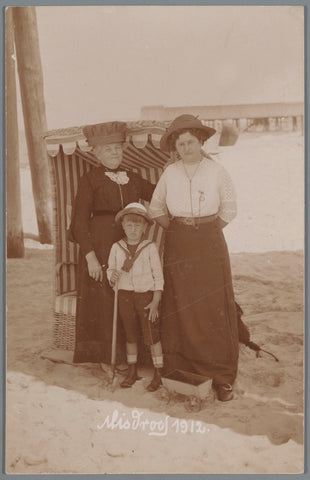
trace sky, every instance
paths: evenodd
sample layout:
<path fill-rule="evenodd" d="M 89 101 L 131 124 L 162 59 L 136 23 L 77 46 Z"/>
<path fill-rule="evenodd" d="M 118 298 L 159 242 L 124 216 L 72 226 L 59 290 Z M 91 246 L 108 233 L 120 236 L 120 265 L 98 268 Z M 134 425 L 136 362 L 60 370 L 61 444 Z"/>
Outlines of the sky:
<path fill-rule="evenodd" d="M 141 107 L 147 105 L 184 106 L 299 101 L 304 100 L 304 82 L 303 57 L 304 32 L 303 7 L 299 6 L 78 6 L 36 7 L 48 128 L 52 129 L 112 120 L 139 120 Z"/>

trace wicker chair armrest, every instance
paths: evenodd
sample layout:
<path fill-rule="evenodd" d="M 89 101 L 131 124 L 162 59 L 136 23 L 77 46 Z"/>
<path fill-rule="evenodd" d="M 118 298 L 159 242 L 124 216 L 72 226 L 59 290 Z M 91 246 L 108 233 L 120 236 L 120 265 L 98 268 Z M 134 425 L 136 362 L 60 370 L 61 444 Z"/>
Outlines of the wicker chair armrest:
<path fill-rule="evenodd" d="M 55 269 L 56 275 L 59 276 L 61 272 L 62 267 L 66 265 L 68 266 L 71 265 L 77 266 L 78 264 L 74 262 L 60 262 L 56 264 Z"/>

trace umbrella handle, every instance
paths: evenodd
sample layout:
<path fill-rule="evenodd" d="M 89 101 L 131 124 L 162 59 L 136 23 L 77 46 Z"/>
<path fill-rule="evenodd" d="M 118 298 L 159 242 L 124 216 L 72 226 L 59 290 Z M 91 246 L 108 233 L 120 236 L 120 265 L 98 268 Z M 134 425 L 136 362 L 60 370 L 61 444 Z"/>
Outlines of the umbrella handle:
<path fill-rule="evenodd" d="M 111 358 L 111 364 L 113 370 L 115 368 L 116 360 L 116 349 L 117 329 L 117 324 L 118 304 L 118 280 L 115 284 L 114 302 L 113 317 L 112 341 Z"/>

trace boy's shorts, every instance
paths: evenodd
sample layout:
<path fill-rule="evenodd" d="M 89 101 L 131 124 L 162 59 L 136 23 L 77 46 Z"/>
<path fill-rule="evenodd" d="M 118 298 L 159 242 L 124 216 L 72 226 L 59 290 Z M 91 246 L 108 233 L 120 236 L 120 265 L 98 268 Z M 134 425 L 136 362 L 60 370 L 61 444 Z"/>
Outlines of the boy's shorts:
<path fill-rule="evenodd" d="M 159 321 L 157 318 L 154 323 L 149 320 L 149 309 L 145 310 L 144 308 L 153 300 L 153 291 L 142 292 L 138 292 L 123 290 L 119 290 L 118 295 L 119 312 L 126 334 L 126 341 L 129 343 L 138 343 L 142 330 L 145 345 L 153 345 L 160 341 L 159 326 Z"/>

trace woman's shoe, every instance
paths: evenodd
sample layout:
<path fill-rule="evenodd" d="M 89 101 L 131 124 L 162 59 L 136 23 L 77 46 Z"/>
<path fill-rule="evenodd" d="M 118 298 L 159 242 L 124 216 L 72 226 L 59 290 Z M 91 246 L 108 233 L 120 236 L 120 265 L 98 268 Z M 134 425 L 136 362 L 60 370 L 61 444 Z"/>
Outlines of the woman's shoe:
<path fill-rule="evenodd" d="M 121 382 L 120 386 L 123 388 L 130 388 L 138 379 L 139 378 L 137 374 L 137 368 L 136 364 L 130 364 L 128 367 L 128 371 L 126 376 L 124 380 Z"/>
<path fill-rule="evenodd" d="M 150 384 L 147 386 L 147 390 L 150 392 L 154 392 L 155 391 L 159 388 L 162 383 L 161 378 L 161 373 L 162 369 L 158 368 L 155 368 L 153 378 Z"/>
<path fill-rule="evenodd" d="M 216 385 L 215 390 L 216 388 L 217 396 L 218 400 L 223 401 L 221 402 L 229 401 L 233 399 L 233 389 L 231 385 L 229 384 L 222 384 L 220 385 Z"/>

